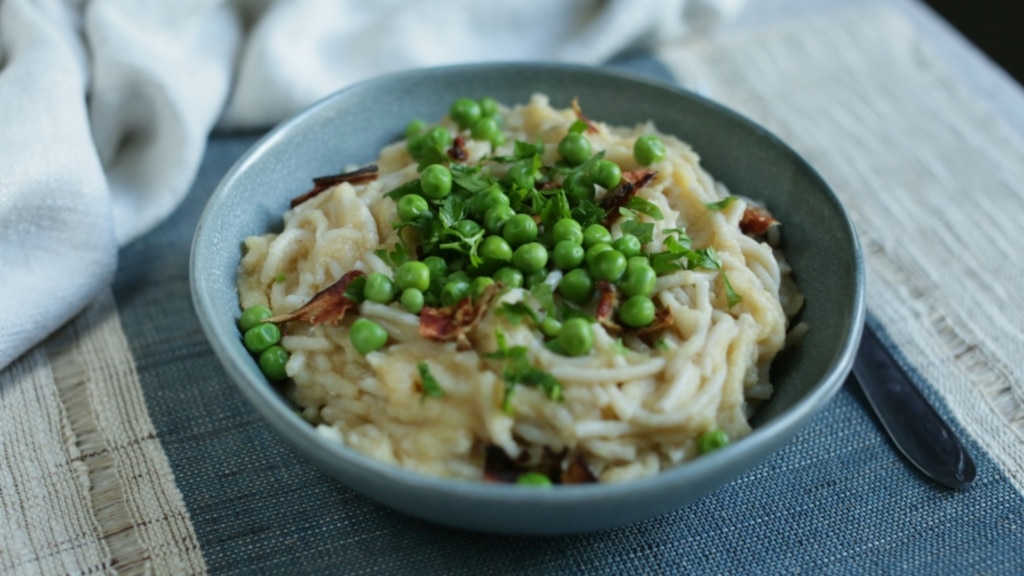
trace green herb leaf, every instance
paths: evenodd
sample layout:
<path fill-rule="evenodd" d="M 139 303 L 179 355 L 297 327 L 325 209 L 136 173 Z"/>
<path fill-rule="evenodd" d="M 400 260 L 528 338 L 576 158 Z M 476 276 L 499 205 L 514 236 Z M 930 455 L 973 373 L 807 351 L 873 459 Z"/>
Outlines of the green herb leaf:
<path fill-rule="evenodd" d="M 571 218 L 572 212 L 570 205 L 564 191 L 560 188 L 555 190 L 554 194 L 549 197 L 541 211 L 541 221 L 546 230 L 551 230 L 556 222 L 564 218 Z"/>
<path fill-rule="evenodd" d="M 422 382 L 422 398 L 431 397 L 437 398 L 445 395 L 444 389 L 440 385 L 431 373 L 427 362 L 419 362 L 417 366 Z"/>
<path fill-rule="evenodd" d="M 651 266 L 654 270 L 657 276 L 661 276 L 684 268 L 679 261 L 683 254 L 676 254 L 669 251 L 667 252 L 661 252 L 650 255 L 650 260 Z"/>
<path fill-rule="evenodd" d="M 728 307 L 730 308 L 743 301 L 742 296 L 736 293 L 727 276 L 724 270 L 721 272 L 727 298 Z"/>
<path fill-rule="evenodd" d="M 716 202 L 709 203 L 705 203 L 704 206 L 708 209 L 712 211 L 720 211 L 726 208 L 732 204 L 737 198 L 734 196 L 728 196 L 723 199 Z"/>
<path fill-rule="evenodd" d="M 665 245 L 671 253 L 679 256 L 683 256 L 692 251 L 689 242 L 689 237 L 686 237 L 687 242 L 685 243 L 681 242 L 678 237 L 670 235 L 665 237 Z"/>
<path fill-rule="evenodd" d="M 638 238 L 642 244 L 650 243 L 653 239 L 654 231 L 654 223 L 642 223 L 635 220 L 623 220 L 620 225 L 621 229 L 624 234 L 630 234 Z"/>
<path fill-rule="evenodd" d="M 654 347 L 658 350 L 665 351 L 669 350 L 669 346 L 667 342 L 664 338 L 660 338 L 654 343 Z"/>
<path fill-rule="evenodd" d="M 408 249 L 401 241 L 394 245 L 393 251 L 389 252 L 385 249 L 378 249 L 373 252 L 387 264 L 395 270 L 410 259 L 410 254 Z"/>
<path fill-rule="evenodd" d="M 537 387 L 549 398 L 556 401 L 563 401 L 562 387 L 559 381 L 550 374 L 532 365 L 526 356 L 527 349 L 523 346 L 508 347 L 504 331 L 497 330 L 495 334 L 498 350 L 483 355 L 487 358 L 506 360 L 502 375 L 505 385 L 503 404 L 503 409 L 508 415 L 512 413 L 511 401 L 515 387 L 521 385 Z"/>
<path fill-rule="evenodd" d="M 633 196 L 625 205 L 625 207 L 634 211 L 645 214 L 656 220 L 660 220 L 664 218 L 663 213 L 657 205 L 647 199 L 636 196 Z"/>
<path fill-rule="evenodd" d="M 511 383 L 536 387 L 552 400 L 559 401 L 563 400 L 561 384 L 554 376 L 534 366 L 524 357 L 519 357 L 507 365 L 503 375 L 507 383 Z"/>
<path fill-rule="evenodd" d="M 721 270 L 721 262 L 714 248 L 709 246 L 705 249 L 694 251 L 687 255 L 689 262 L 689 268 L 702 268 L 716 270 Z"/>
<path fill-rule="evenodd" d="M 357 303 L 361 303 L 365 300 L 364 293 L 365 285 L 367 280 L 365 276 L 356 276 L 348 285 L 343 295 L 350 300 Z"/>
<path fill-rule="evenodd" d="M 276 283 L 280 283 L 284 282 L 288 279 L 287 278 L 286 274 L 282 273 L 279 274 L 275 276 L 275 281 Z"/>
<path fill-rule="evenodd" d="M 599 223 L 605 217 L 606 213 L 604 209 L 594 202 L 589 200 L 584 199 L 571 209 L 571 217 L 579 222 L 584 229 L 592 224 Z"/>
<path fill-rule="evenodd" d="M 539 322 L 536 312 L 524 302 L 509 303 L 505 301 L 500 308 L 495 309 L 494 313 L 507 319 L 511 324 L 516 325 L 520 324 L 524 319 L 529 318 L 535 323 Z"/>
<path fill-rule="evenodd" d="M 465 201 L 457 195 L 449 195 L 444 200 L 438 210 L 438 216 L 442 224 L 446 229 L 452 227 L 457 222 L 465 217 L 468 211 Z"/>
<path fill-rule="evenodd" d="M 418 178 L 402 184 L 384 195 L 396 201 L 405 195 L 415 193 L 419 195 L 422 191 L 420 180 Z"/>
<path fill-rule="evenodd" d="M 538 157 L 544 153 L 544 146 L 543 142 L 539 140 L 536 144 L 532 144 L 518 140 L 514 143 L 513 156 L 515 160 L 521 160 L 533 157 Z"/>
<path fill-rule="evenodd" d="M 586 131 L 589 127 L 588 123 L 584 120 L 578 119 L 571 124 L 568 130 L 569 133 L 582 133 Z"/>
<path fill-rule="evenodd" d="M 418 159 L 418 164 L 417 168 L 419 172 L 434 164 L 447 164 L 449 160 L 447 153 L 447 148 L 435 143 L 436 144 L 424 146 L 421 154 Z"/>
<path fill-rule="evenodd" d="M 596 319 L 589 313 L 566 302 L 562 302 L 560 307 L 558 309 L 558 319 L 564 323 L 566 321 L 572 318 L 582 318 L 591 323 L 596 322 Z"/>
<path fill-rule="evenodd" d="M 553 289 L 550 285 L 542 282 L 533 286 L 530 290 L 532 296 L 549 316 L 553 316 L 556 311 Z"/>
<path fill-rule="evenodd" d="M 476 194 L 485 191 L 490 188 L 496 183 L 496 179 L 481 171 L 479 166 L 467 166 L 454 164 L 449 167 L 452 177 L 453 183 L 471 193 Z"/>

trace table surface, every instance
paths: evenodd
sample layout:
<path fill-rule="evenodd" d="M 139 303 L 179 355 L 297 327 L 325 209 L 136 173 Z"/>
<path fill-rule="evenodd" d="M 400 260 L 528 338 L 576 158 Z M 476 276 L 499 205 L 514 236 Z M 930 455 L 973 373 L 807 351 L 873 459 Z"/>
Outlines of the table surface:
<path fill-rule="evenodd" d="M 260 135 L 215 134 L 189 197 L 168 221 L 121 251 L 115 286 L 78 319 L 0 375 L 1 462 L 0 484 L 0 572 L 45 573 L 60 571 L 434 573 L 1024 573 L 1024 436 L 1020 389 L 1011 386 L 1021 376 L 1024 345 L 1011 331 L 993 344 L 998 325 L 983 333 L 950 308 L 947 292 L 935 287 L 943 266 L 967 266 L 927 255 L 934 223 L 897 218 L 877 205 L 912 201 L 924 215 L 934 208 L 916 196 L 900 199 L 905 182 L 930 182 L 935 173 L 979 180 L 995 173 L 991 193 L 997 206 L 1024 206 L 1024 178 L 1013 181 L 1024 157 L 1024 94 L 1016 83 L 926 7 L 911 0 L 806 2 L 798 0 L 756 0 L 712 38 L 687 41 L 621 57 L 610 64 L 681 84 L 738 109 L 783 136 L 820 168 L 853 213 L 868 252 L 870 321 L 925 393 L 965 440 L 979 467 L 978 481 L 964 492 L 941 489 L 908 468 L 882 433 L 857 389 L 847 385 L 813 422 L 779 453 L 718 491 L 684 509 L 619 530 L 554 538 L 517 538 L 461 532 L 415 520 L 358 496 L 315 471 L 279 440 L 256 416 L 231 384 L 202 335 L 189 298 L 188 267 L 190 240 L 207 197 L 231 165 Z M 933 110 L 956 114 L 936 121 L 939 132 L 911 147 L 887 140 L 858 142 L 849 125 L 884 127 L 903 117 L 906 130 L 921 129 Z M 859 82 L 844 87 L 843 76 L 813 56 L 820 51 L 837 50 L 836 67 L 863 70 Z M 791 107 L 813 108 L 824 97 L 834 98 L 835 110 L 822 112 L 817 127 Z M 962 364 L 980 353 L 1006 370 L 984 376 Z M 1010 294 L 991 292 L 1011 323 L 1024 321 Z M 880 174 L 871 187 L 888 186 L 885 198 L 857 189 L 865 174 Z M 44 456 L 12 465 L 15 446 L 24 444 Z M 900 89 L 886 106 L 855 98 Z M 973 151 L 992 164 L 963 166 Z M 875 29 L 880 38 L 853 50 L 843 43 L 871 39 Z M 880 143 L 901 160 L 898 167 L 877 150 Z M 1003 395 L 978 391 L 1004 381 Z M 943 352 L 946 345 L 962 347 L 962 355 Z M 778 79 L 792 67 L 804 75 Z M 1011 269 L 1024 262 L 1010 250 Z M 790 83 L 793 97 L 782 102 Z"/>

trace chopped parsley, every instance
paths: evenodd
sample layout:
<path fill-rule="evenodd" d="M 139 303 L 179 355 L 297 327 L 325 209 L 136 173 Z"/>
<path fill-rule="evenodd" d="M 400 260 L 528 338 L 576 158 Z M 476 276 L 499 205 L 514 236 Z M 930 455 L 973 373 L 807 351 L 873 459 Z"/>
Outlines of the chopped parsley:
<path fill-rule="evenodd" d="M 445 392 L 431 372 L 428 363 L 420 361 L 417 366 L 421 378 L 422 392 L 422 400 L 429 396 L 436 398 L 445 396 Z"/>

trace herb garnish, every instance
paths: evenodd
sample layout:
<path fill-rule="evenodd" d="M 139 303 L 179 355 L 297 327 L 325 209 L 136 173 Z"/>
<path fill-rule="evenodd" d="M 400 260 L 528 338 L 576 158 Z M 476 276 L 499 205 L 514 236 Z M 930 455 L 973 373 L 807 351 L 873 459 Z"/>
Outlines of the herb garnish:
<path fill-rule="evenodd" d="M 421 378 L 422 388 L 422 400 L 429 396 L 436 398 L 445 396 L 445 392 L 431 372 L 428 363 L 420 361 L 417 366 Z"/>

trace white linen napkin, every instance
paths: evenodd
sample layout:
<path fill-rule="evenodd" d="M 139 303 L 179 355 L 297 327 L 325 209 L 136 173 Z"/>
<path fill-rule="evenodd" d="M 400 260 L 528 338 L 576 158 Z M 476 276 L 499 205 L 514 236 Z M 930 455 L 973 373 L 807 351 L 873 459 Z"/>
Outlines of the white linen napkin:
<path fill-rule="evenodd" d="M 422 66 L 498 60 L 548 60 L 600 63 L 627 48 L 697 32 L 736 10 L 744 0 L 519 0 L 515 2 L 392 0 L 368 2 L 329 0 L 91 0 L 0 0 L 0 272 L 0 370 L 80 311 L 113 278 L 117 249 L 154 227 L 175 208 L 187 192 L 201 161 L 207 137 L 214 127 L 265 127 L 276 123 L 331 92 L 374 75 Z"/>

